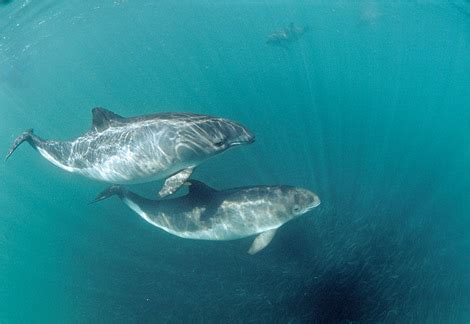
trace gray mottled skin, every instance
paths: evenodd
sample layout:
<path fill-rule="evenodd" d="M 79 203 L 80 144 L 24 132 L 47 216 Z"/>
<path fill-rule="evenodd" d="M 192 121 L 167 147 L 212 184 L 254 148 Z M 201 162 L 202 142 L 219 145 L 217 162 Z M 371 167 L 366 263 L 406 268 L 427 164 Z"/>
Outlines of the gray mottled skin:
<path fill-rule="evenodd" d="M 81 136 L 71 141 L 52 141 L 44 140 L 34 135 L 31 130 L 25 132 L 16 139 L 7 155 L 7 159 L 22 142 L 26 141 L 39 151 L 41 155 L 57 166 L 68 171 L 80 174 L 93 179 L 118 184 L 140 183 L 168 177 L 188 168 L 193 168 L 207 159 L 226 150 L 232 146 L 254 142 L 254 136 L 243 126 L 230 120 L 203 115 L 184 113 L 165 113 L 136 117 L 125 118 L 102 108 L 94 108 L 92 129 Z"/>
<path fill-rule="evenodd" d="M 182 238 L 210 240 L 233 240 L 274 230 L 290 220 L 307 212 L 321 203 L 316 194 L 305 189 L 286 186 L 258 186 L 238 188 L 220 191 L 211 188 L 201 182 L 194 180 L 188 180 L 189 190 L 187 195 L 173 199 L 159 200 L 151 200 L 140 196 L 119 186 L 112 186 L 96 197 L 95 202 L 117 194 L 122 201 L 149 223 Z"/>
<path fill-rule="evenodd" d="M 298 40 L 304 34 L 309 30 L 308 26 L 302 27 L 296 27 L 292 22 L 288 27 L 276 32 L 275 32 L 268 36 L 266 43 L 270 45 L 280 46 L 287 49 L 288 44 Z"/>

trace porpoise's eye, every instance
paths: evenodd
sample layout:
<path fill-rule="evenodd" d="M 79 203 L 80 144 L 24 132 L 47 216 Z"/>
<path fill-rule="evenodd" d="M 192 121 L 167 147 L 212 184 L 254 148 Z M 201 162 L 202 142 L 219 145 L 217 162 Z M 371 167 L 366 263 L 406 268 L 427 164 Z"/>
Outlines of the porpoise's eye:
<path fill-rule="evenodd" d="M 222 147 L 224 145 L 225 141 L 224 139 L 216 139 L 213 143 L 214 146 L 217 147 Z"/>
<path fill-rule="evenodd" d="M 300 206 L 298 205 L 294 205 L 293 210 L 293 211 L 297 213 L 298 212 L 300 212 Z"/>

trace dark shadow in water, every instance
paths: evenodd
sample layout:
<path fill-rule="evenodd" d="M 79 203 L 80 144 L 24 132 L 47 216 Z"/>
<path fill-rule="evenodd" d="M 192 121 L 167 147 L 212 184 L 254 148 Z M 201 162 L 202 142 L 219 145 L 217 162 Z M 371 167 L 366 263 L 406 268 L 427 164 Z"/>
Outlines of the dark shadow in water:
<path fill-rule="evenodd" d="M 318 280 L 307 285 L 295 296 L 291 302 L 286 305 L 292 316 L 304 322 L 319 323 L 346 323 L 369 320 L 377 314 L 377 306 L 386 309 L 387 305 L 373 285 L 369 282 L 369 278 L 364 270 L 362 265 L 358 264 L 354 266 L 344 266 L 345 269 L 330 271 Z M 302 314 L 300 318 L 298 314 Z"/>
<path fill-rule="evenodd" d="M 352 273 L 348 278 L 343 275 L 338 273 L 326 278 L 315 290 L 315 296 L 313 296 L 312 301 L 315 305 L 317 309 L 316 319 L 320 323 L 332 323 L 354 321 L 358 321 L 365 317 L 368 310 L 372 305 L 368 305 L 367 294 L 370 287 L 361 286 L 360 278 L 356 275 Z"/>

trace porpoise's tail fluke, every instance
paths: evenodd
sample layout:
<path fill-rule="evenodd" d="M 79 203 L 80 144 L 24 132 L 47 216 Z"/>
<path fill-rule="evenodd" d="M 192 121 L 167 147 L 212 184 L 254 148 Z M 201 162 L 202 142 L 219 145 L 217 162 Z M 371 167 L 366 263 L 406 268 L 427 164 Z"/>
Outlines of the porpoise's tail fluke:
<path fill-rule="evenodd" d="M 33 133 L 33 129 L 29 129 L 21 134 L 21 135 L 17 137 L 11 146 L 5 158 L 5 162 L 10 157 L 20 144 L 21 144 L 25 141 L 29 142 L 33 148 L 37 148 L 34 142 Z"/>
<path fill-rule="evenodd" d="M 89 203 L 90 204 L 96 203 L 97 202 L 108 198 L 114 195 L 116 195 L 121 196 L 123 192 L 123 188 L 121 186 L 117 185 L 112 185 L 99 194 L 98 195 L 94 200 Z"/>

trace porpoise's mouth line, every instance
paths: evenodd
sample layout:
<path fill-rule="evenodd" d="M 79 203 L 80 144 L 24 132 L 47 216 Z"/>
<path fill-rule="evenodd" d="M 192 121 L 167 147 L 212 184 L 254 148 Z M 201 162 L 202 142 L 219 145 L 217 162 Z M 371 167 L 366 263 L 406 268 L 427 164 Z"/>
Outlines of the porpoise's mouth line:
<path fill-rule="evenodd" d="M 255 138 L 253 136 L 253 138 L 246 142 L 232 142 L 231 145 L 234 146 L 241 145 L 250 144 L 254 142 L 255 142 Z"/>
<path fill-rule="evenodd" d="M 321 204 L 320 200 L 319 202 L 315 204 L 308 207 L 307 210 L 308 211 L 309 211 L 317 207 Z"/>

